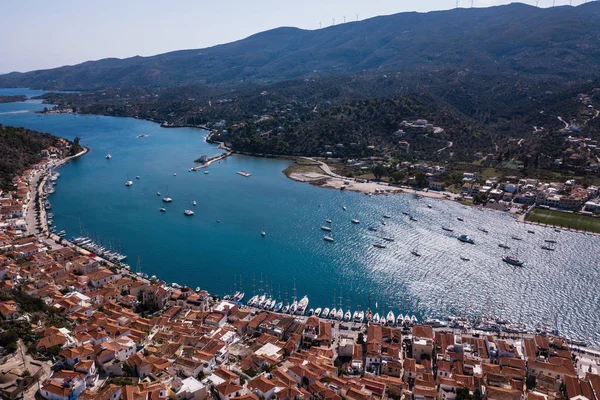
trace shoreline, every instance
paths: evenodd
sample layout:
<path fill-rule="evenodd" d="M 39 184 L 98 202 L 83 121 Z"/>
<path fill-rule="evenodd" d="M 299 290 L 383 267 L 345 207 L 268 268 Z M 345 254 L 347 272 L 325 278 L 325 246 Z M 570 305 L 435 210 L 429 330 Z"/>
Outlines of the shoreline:
<path fill-rule="evenodd" d="M 39 202 L 39 212 L 35 213 L 39 216 L 42 228 L 46 222 L 45 217 L 46 212 L 43 206 L 44 200 L 47 196 L 41 195 L 43 186 L 53 171 L 65 165 L 70 161 L 80 157 L 90 152 L 90 148 L 86 147 L 79 153 L 61 160 L 55 164 L 38 172 L 38 184 L 32 188 L 33 198 L 35 200 L 37 193 L 40 193 Z M 54 234 L 48 233 L 47 226 L 40 232 L 32 232 L 37 239 L 47 244 L 50 243 L 52 249 L 52 244 L 58 248 L 69 247 L 83 255 L 90 255 L 90 252 L 78 246 L 67 239 L 59 237 Z M 480 334 L 489 334 L 501 337 L 508 337 L 512 336 L 523 337 L 536 334 L 534 329 L 529 326 L 526 332 L 483 331 L 473 327 L 465 329 L 455 328 L 449 327 L 437 327 L 436 330 L 476 332 Z M 95 259 L 108 268 L 123 275 L 133 279 L 148 282 L 152 282 L 152 280 L 138 275 L 130 269 L 114 263 L 96 255 Z M 328 318 L 323 318 L 319 317 L 320 320 L 331 322 L 335 324 L 343 324 L 363 329 L 370 324 L 368 321 L 360 322 L 332 320 Z M 242 303 L 241 306 L 255 311 L 261 312 L 265 310 Z M 596 349 L 593 346 L 581 348 L 582 351 L 593 353 Z M 167 287 L 175 287 L 162 280 L 157 278 L 158 282 Z M 297 317 L 310 318 L 307 314 Z M 446 320 L 449 316 L 443 316 L 439 318 Z M 274 313 L 281 315 L 288 315 L 290 314 Z M 221 300 L 223 296 L 216 295 Z M 576 345 L 571 345 L 574 349 Z M 409 192 L 402 192 L 409 194 Z"/>
<path fill-rule="evenodd" d="M 52 171 L 56 170 L 74 159 L 80 158 L 92 150 L 88 147 L 84 147 L 84 150 L 77 154 L 63 159 L 39 172 L 39 176 L 37 176 L 37 184 L 31 189 L 32 201 L 31 206 L 28 206 L 27 213 L 33 212 L 33 222 L 39 218 L 40 228 L 39 232 L 35 225 L 31 231 L 28 225 L 28 233 L 36 237 L 38 241 L 48 246 L 50 250 L 68 247 L 85 256 L 90 256 L 91 252 L 75 244 L 68 239 L 59 236 L 54 233 L 49 232 L 44 204 L 48 196 L 43 194 L 43 188 Z M 109 268 L 136 279 L 143 279 L 134 273 L 129 269 L 121 266 L 96 254 L 95 260 L 102 263 Z M 35 211 L 35 200 L 39 193 L 39 201 L 38 205 L 39 211 Z M 28 209 L 32 206 L 32 210 Z"/>

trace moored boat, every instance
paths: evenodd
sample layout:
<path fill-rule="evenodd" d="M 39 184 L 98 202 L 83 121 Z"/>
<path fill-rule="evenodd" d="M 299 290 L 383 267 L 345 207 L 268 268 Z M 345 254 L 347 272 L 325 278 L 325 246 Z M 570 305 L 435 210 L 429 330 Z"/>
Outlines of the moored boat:
<path fill-rule="evenodd" d="M 464 243 L 475 244 L 474 240 L 467 235 L 465 234 L 461 234 L 457 239 L 460 241 Z"/>
<path fill-rule="evenodd" d="M 516 266 L 523 266 L 524 262 L 515 257 L 507 255 L 508 256 L 505 256 L 501 259 L 506 263 Z"/>
<path fill-rule="evenodd" d="M 393 311 L 390 310 L 387 315 L 386 320 L 387 325 L 391 325 L 390 326 L 394 325 L 395 321 L 395 316 L 393 312 Z"/>

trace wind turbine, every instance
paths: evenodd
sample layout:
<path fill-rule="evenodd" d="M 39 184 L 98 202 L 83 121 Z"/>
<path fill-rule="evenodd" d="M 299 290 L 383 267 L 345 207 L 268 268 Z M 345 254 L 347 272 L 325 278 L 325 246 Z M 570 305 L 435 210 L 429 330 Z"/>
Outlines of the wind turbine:
<path fill-rule="evenodd" d="M 539 5 L 539 0 L 536 0 L 536 7 L 540 6 Z"/>
<path fill-rule="evenodd" d="M 332 18 L 332 25 L 335 25 L 335 18 Z"/>
<path fill-rule="evenodd" d="M 456 0 L 456 8 L 460 7 L 459 6 L 459 0 Z"/>
<path fill-rule="evenodd" d="M 470 3 L 471 8 L 473 8 L 474 2 L 474 0 L 471 0 L 471 5 Z"/>
<path fill-rule="evenodd" d="M 359 19 L 359 14 L 356 14 L 356 21 L 360 20 Z"/>
<path fill-rule="evenodd" d="M 319 29 L 322 29 L 322 23 L 320 20 L 319 25 Z"/>
<path fill-rule="evenodd" d="M 346 15 L 344 15 L 343 20 L 344 18 L 344 23 L 346 23 Z"/>

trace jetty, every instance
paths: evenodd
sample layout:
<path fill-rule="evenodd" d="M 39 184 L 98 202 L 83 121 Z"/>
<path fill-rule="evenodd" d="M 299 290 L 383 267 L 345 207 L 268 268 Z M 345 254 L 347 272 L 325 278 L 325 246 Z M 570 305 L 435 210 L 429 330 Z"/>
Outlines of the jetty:
<path fill-rule="evenodd" d="M 219 161 L 231 155 L 233 151 L 228 151 L 224 153 L 217 156 L 212 157 L 202 161 L 198 161 L 202 159 L 199 159 L 195 161 L 198 162 L 202 162 L 202 165 L 194 167 L 191 168 L 190 171 L 197 171 L 201 169 L 206 168 L 216 161 Z"/>

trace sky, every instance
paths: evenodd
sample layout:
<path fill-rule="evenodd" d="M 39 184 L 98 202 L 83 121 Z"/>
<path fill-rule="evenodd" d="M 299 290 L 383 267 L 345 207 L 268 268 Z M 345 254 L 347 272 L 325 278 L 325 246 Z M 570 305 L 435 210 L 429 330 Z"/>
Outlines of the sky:
<path fill-rule="evenodd" d="M 455 8 L 455 0 L 218 0 L 61 0 L 57 1 L 39 0 L 0 0 L 0 73 L 51 68 L 110 57 L 124 58 L 137 55 L 146 56 L 182 49 L 202 48 L 237 40 L 262 31 L 282 26 L 291 26 L 307 29 L 319 29 L 319 22 L 324 27 L 343 22 L 345 14 L 348 22 L 367 18 L 407 11 L 423 12 Z M 473 0 L 476 8 L 511 3 L 505 0 Z M 570 0 L 539 0 L 539 7 L 551 6 L 553 1 L 558 5 L 568 5 Z M 459 7 L 470 7 L 470 0 L 459 0 Z M 537 0 L 522 0 L 522 2 L 534 5 Z M 574 6 L 586 0 L 572 0 Z"/>

